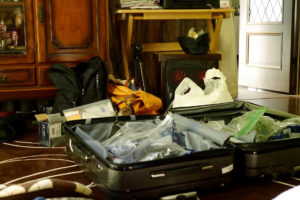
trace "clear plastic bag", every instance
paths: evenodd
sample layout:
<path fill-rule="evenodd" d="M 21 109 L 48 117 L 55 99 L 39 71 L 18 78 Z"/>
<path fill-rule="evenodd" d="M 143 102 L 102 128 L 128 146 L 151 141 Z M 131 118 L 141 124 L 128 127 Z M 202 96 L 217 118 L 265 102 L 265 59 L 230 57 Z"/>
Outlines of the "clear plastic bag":
<path fill-rule="evenodd" d="M 173 157 L 185 154 L 187 152 L 183 147 L 178 145 L 178 144 L 173 142 L 171 135 L 168 135 L 166 136 L 156 140 L 151 143 L 146 147 L 145 148 L 139 156 L 138 161 L 149 161 L 158 159 L 162 159 L 170 157 Z"/>
<path fill-rule="evenodd" d="M 235 118 L 228 124 L 228 128 L 232 129 L 234 133 L 233 135 L 235 138 L 239 138 L 251 132 L 258 121 L 263 115 L 266 109 L 266 107 L 262 107 L 261 109 L 257 110 L 253 110 L 246 113 L 241 116 Z"/>
<path fill-rule="evenodd" d="M 184 138 L 185 146 L 186 149 L 190 149 L 190 150 L 198 152 L 199 151 L 205 151 L 207 150 L 220 148 L 220 146 L 218 146 L 211 141 L 204 139 L 203 137 L 196 133 L 188 131 L 185 131 L 181 133 L 181 136 Z"/>
<path fill-rule="evenodd" d="M 291 118 L 281 121 L 276 121 L 273 119 L 267 116 L 263 116 L 258 122 L 256 126 L 257 132 L 258 132 L 256 136 L 256 142 L 262 142 L 270 140 L 274 140 L 286 138 L 297 138 L 298 133 L 297 135 L 298 128 L 297 128 L 300 124 L 300 118 Z"/>
<path fill-rule="evenodd" d="M 291 118 L 284 120 L 280 123 L 280 127 L 283 128 L 287 126 L 289 126 L 300 125 L 300 117 L 294 117 L 296 118 Z"/>
<path fill-rule="evenodd" d="M 192 132 L 201 136 L 206 140 L 208 140 L 220 146 L 223 146 L 225 142 L 232 134 L 230 134 L 226 132 L 222 132 L 215 130 L 215 129 L 201 123 L 192 119 L 189 119 L 180 115 L 176 114 L 174 114 L 176 129 L 179 132 L 188 131 Z"/>
<path fill-rule="evenodd" d="M 228 134 L 231 134 L 235 137 L 231 139 L 236 142 L 265 142 L 270 140 L 274 140 L 286 138 L 296 138 L 300 137 L 300 124 L 300 117 L 292 118 L 287 119 L 282 121 L 277 121 L 272 118 L 268 116 L 262 116 L 267 108 L 263 107 L 261 109 L 249 111 L 242 115 L 231 120 L 230 124 L 225 125 L 224 121 L 211 121 L 206 124 L 215 129 Z"/>
<path fill-rule="evenodd" d="M 165 145 L 171 147 L 173 142 L 163 137 L 169 136 L 172 138 L 173 131 L 174 133 L 173 119 L 171 115 L 167 115 L 165 119 L 159 123 L 155 124 L 150 122 L 129 122 L 124 125 L 114 136 L 103 142 L 103 144 L 111 155 L 126 163 L 138 162 L 142 159 L 144 159 L 147 154 L 155 145 L 155 143 L 160 143 L 160 141 L 170 141 Z"/>
<path fill-rule="evenodd" d="M 113 158 L 114 162 L 123 163 L 129 163 L 159 159 L 184 155 L 189 154 L 194 152 L 220 148 L 230 136 L 213 129 L 188 118 L 175 114 L 169 113 L 163 120 L 157 123 L 147 122 L 128 122 L 113 136 L 102 143 Z"/>
<path fill-rule="evenodd" d="M 262 116 L 258 121 L 255 128 L 256 128 L 257 133 L 255 138 L 255 142 L 264 142 L 270 140 L 268 139 L 282 129 L 280 126 L 280 122 L 274 122 L 276 121 L 272 118 L 268 116 Z"/>
<path fill-rule="evenodd" d="M 111 137 L 106 140 L 102 143 L 105 148 L 107 148 L 108 152 L 113 156 L 116 157 L 121 158 L 125 156 L 131 151 L 134 149 L 141 143 L 149 137 L 151 133 L 149 130 L 153 129 L 156 125 L 152 122 L 127 122 Z"/>

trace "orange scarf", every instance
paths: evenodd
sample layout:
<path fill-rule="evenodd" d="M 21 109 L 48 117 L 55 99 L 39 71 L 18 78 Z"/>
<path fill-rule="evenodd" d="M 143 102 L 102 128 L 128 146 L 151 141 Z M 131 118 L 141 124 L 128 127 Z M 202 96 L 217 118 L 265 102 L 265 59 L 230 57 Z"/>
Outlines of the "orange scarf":
<path fill-rule="evenodd" d="M 158 112 L 162 107 L 162 103 L 161 99 L 149 93 L 139 90 L 141 91 L 134 91 L 124 86 L 118 85 L 112 84 L 114 83 L 109 83 L 108 86 L 108 92 L 111 97 L 112 102 L 117 106 L 119 110 L 121 110 L 125 108 L 129 108 L 131 110 L 131 114 L 139 115 L 148 114 L 157 114 L 160 112 Z"/>

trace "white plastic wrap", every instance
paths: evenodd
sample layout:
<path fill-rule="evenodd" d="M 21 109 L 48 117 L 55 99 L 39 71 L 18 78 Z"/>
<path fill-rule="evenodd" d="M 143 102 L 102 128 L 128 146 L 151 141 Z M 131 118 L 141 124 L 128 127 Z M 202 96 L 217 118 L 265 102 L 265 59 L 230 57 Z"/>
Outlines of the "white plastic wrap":
<path fill-rule="evenodd" d="M 146 161 L 165 158 L 179 156 L 196 152 L 219 148 L 221 147 L 230 135 L 226 135 L 211 128 L 201 124 L 191 119 L 170 113 L 162 121 L 157 124 L 150 122 L 128 122 L 113 136 L 102 143 L 112 157 L 119 163 L 130 163 L 142 161 Z"/>

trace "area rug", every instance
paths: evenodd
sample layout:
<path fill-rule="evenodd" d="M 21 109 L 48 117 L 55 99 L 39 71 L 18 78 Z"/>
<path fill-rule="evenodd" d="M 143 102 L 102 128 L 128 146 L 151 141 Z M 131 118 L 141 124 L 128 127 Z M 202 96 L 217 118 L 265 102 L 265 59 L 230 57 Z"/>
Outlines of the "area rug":
<path fill-rule="evenodd" d="M 91 189 L 93 193 L 89 196 L 94 199 L 105 199 L 102 194 L 97 188 L 94 183 L 85 176 L 80 168 L 73 161 L 69 159 L 65 151 L 65 147 L 45 147 L 40 145 L 39 140 L 39 136 L 37 126 L 36 128 L 18 136 L 14 141 L 0 144 L 0 185 L 4 185 L 6 186 L 25 183 L 29 181 L 39 181 L 45 179 L 51 179 L 74 182 L 79 183 Z"/>
<path fill-rule="evenodd" d="M 52 148 L 41 146 L 39 142 L 39 136 L 37 128 L 27 131 L 23 134 L 18 136 L 14 141 L 0 144 L 0 194 L 2 188 L 12 185 L 19 184 L 23 185 L 25 189 L 29 188 L 28 183 L 37 182 L 44 180 L 54 180 L 55 184 L 58 188 L 39 193 L 39 196 L 45 196 L 47 197 L 56 196 L 63 194 L 76 194 L 70 192 L 68 188 L 71 183 L 79 184 L 91 190 L 91 194 L 88 194 L 88 199 L 103 200 L 108 199 L 92 181 L 83 174 L 83 172 L 67 155 L 64 147 L 52 147 Z M 237 184 L 233 184 L 228 187 L 204 194 L 201 194 L 199 198 L 202 200 L 223 199 L 238 200 L 250 200 L 254 199 L 267 200 L 272 199 L 281 193 L 289 189 L 300 185 L 300 177 L 286 178 L 280 180 L 258 181 L 250 182 L 245 180 Z M 29 199 L 33 200 L 33 198 L 3 198 L 6 199 L 23 199 Z"/>

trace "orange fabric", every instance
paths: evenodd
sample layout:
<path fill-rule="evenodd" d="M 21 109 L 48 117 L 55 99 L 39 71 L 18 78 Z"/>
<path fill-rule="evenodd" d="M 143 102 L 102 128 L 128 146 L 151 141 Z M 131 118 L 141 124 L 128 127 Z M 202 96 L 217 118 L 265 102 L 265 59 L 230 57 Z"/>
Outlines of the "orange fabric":
<path fill-rule="evenodd" d="M 124 86 L 116 85 L 112 83 L 108 83 L 108 92 L 111 97 L 112 102 L 117 106 L 119 110 L 130 107 L 136 115 L 147 114 L 158 114 L 158 112 L 162 107 L 162 103 L 161 99 L 149 93 L 142 91 L 134 91 Z"/>

